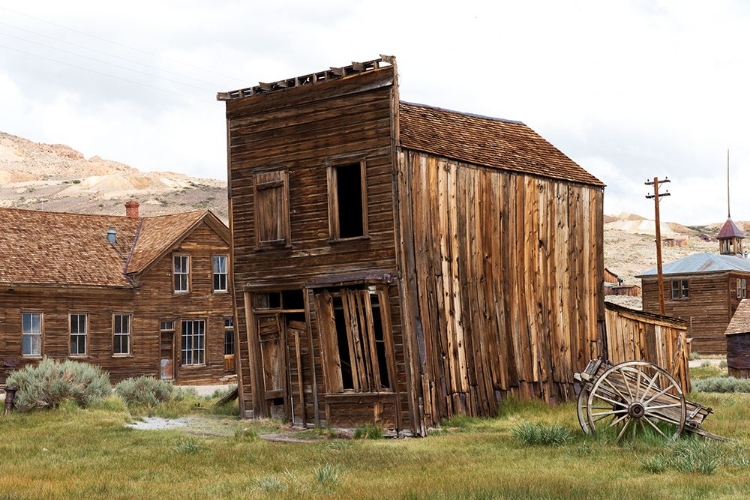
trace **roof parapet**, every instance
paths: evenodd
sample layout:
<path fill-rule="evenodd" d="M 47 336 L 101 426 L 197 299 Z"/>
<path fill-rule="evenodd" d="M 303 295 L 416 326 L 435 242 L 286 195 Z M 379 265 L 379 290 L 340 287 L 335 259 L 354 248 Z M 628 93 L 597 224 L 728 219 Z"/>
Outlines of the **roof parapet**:
<path fill-rule="evenodd" d="M 352 62 L 350 66 L 334 67 L 323 71 L 299 76 L 270 83 L 259 82 L 257 86 L 226 92 L 221 92 L 217 93 L 217 100 L 222 101 L 228 101 L 287 89 L 305 85 L 320 83 L 378 69 L 384 64 L 394 66 L 396 61 L 395 56 L 381 55 L 379 59 L 362 62 Z"/>

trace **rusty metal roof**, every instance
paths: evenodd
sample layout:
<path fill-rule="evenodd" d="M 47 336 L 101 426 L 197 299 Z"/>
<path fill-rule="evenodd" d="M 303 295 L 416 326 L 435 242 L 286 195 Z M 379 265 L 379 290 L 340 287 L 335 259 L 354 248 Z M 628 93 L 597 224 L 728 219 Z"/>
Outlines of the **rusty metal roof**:
<path fill-rule="evenodd" d="M 721 229 L 717 236 L 717 240 L 737 238 L 744 239 L 744 235 L 742 232 L 731 219 L 727 219 L 724 225 Z"/>
<path fill-rule="evenodd" d="M 97 286 L 104 287 L 131 287 L 131 283 L 125 276 L 125 272 L 138 273 L 144 269 L 206 216 L 210 211 L 195 211 L 182 214 L 142 218 L 50 212 L 0 207 L 0 284 L 13 285 Z M 113 245 L 106 239 L 109 229 L 116 231 L 116 241 Z"/>
<path fill-rule="evenodd" d="M 697 253 L 670 263 L 663 266 L 662 270 L 664 275 L 679 275 L 697 273 L 726 272 L 731 271 L 750 272 L 750 259 L 747 259 L 732 255 L 723 255 L 711 253 Z M 639 278 L 656 276 L 658 271 L 654 268 L 635 276 Z"/>
<path fill-rule="evenodd" d="M 740 303 L 725 331 L 725 335 L 730 335 L 746 333 L 750 333 L 750 300 L 744 298 Z"/>
<path fill-rule="evenodd" d="M 521 173 L 603 187 L 604 183 L 588 172 L 522 122 L 487 117 L 405 102 L 400 102 L 400 142 L 403 147 L 413 149 L 464 162 Z"/>

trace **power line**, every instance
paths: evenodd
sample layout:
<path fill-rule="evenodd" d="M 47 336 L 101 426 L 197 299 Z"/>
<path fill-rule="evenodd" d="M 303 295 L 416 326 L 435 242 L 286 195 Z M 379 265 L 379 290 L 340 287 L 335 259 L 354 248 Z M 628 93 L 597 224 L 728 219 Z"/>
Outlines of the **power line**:
<path fill-rule="evenodd" d="M 205 84 L 210 85 L 215 88 L 223 88 L 225 85 L 206 81 L 189 76 L 174 72 L 155 66 L 150 65 L 109 53 L 70 42 L 47 35 L 6 23 L 0 22 L 0 24 L 11 28 L 29 33 L 55 41 L 70 45 L 79 48 L 110 57 L 122 60 L 130 63 L 135 64 L 160 71 Z M 19 37 L 19 39 L 26 41 L 26 40 Z M 34 44 L 39 42 L 30 42 Z M 5 35 L 9 37 L 13 35 Z M 63 49 L 55 49 L 59 51 Z"/>
<path fill-rule="evenodd" d="M 211 90 L 178 81 L 127 67 L 87 56 L 63 49 L 58 48 L 38 42 L 0 32 L 0 35 L 30 43 L 53 50 L 69 54 L 86 59 L 105 64 L 151 77 L 192 88 L 205 91 L 211 91 Z"/>
<path fill-rule="evenodd" d="M 216 101 L 210 101 L 185 94 L 168 90 L 154 86 L 131 80 L 106 73 L 82 67 L 67 63 L 43 56 L 27 52 L 0 44 L 0 47 L 35 57 L 43 59 L 80 70 L 86 71 L 108 77 L 160 91 L 161 92 L 168 93 L 207 103 L 214 104 Z"/>
<path fill-rule="evenodd" d="M 232 76 L 226 75 L 210 70 L 202 68 L 180 61 L 169 58 L 127 45 L 71 28 L 49 21 L 25 14 L 6 7 L 0 6 L 0 9 L 31 19 L 55 26 L 89 37 L 100 40 L 148 55 L 159 58 L 199 70 L 204 72 L 213 74 L 238 81 L 246 82 L 246 79 L 239 78 Z"/>

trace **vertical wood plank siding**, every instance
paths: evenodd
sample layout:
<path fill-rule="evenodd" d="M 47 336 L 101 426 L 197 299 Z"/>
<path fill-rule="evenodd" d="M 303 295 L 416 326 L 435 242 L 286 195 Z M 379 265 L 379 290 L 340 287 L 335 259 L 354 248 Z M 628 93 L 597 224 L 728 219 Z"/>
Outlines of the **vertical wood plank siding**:
<path fill-rule="evenodd" d="M 691 388 L 689 369 L 688 325 L 684 322 L 629 309 L 609 303 L 605 303 L 606 313 L 606 329 L 609 352 L 607 357 L 613 364 L 636 360 L 648 361 L 666 370 L 678 381 L 685 392 L 690 392 Z"/>
<path fill-rule="evenodd" d="M 492 416 L 504 396 L 539 397 L 551 403 L 572 398 L 573 373 L 584 368 L 588 360 L 601 354 L 598 322 L 605 320 L 601 292 L 603 275 L 602 246 L 603 189 L 474 166 L 404 149 L 398 154 L 402 212 L 410 214 L 410 231 L 402 237 L 413 242 L 417 289 L 406 289 L 419 298 L 418 322 L 424 334 L 425 370 L 429 383 L 426 412 L 434 422 L 457 413 Z"/>

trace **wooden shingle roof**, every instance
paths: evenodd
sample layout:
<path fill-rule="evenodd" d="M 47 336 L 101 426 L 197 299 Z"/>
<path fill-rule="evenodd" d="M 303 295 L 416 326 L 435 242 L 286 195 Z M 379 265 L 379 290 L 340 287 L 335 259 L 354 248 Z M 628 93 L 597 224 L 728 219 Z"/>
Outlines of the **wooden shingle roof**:
<path fill-rule="evenodd" d="M 402 102 L 399 109 L 400 141 L 403 147 L 478 165 L 538 176 L 604 187 L 603 183 L 580 166 L 526 125 L 520 122 L 486 117 L 415 104 Z"/>
<path fill-rule="evenodd" d="M 136 274 L 142 271 L 184 237 L 201 221 L 210 218 L 212 223 L 227 232 L 226 228 L 210 211 L 194 211 L 181 214 L 142 218 L 50 212 L 7 208 L 0 208 L 0 284 L 9 286 L 18 285 L 120 287 L 133 287 L 125 274 Z M 116 242 L 112 245 L 106 237 L 112 228 L 116 233 Z"/>

